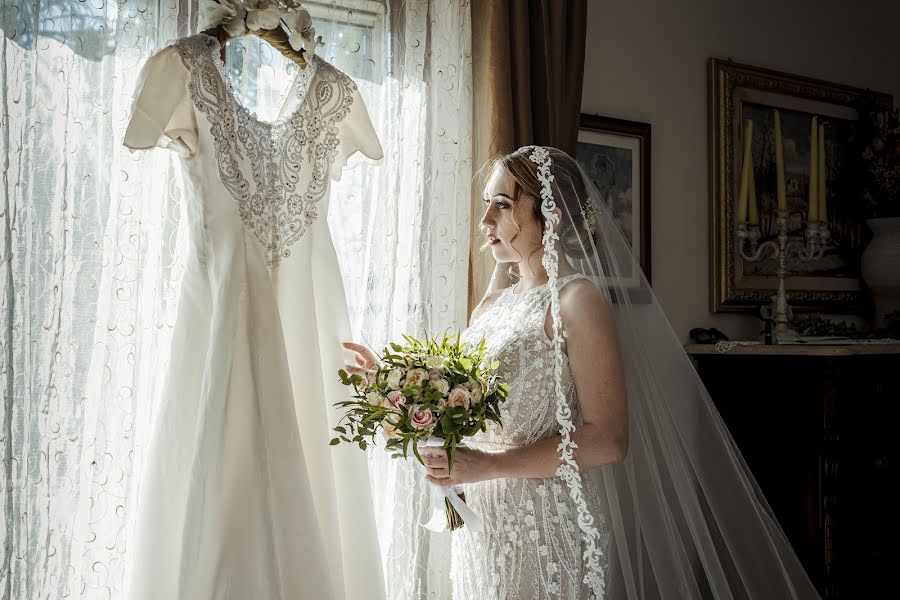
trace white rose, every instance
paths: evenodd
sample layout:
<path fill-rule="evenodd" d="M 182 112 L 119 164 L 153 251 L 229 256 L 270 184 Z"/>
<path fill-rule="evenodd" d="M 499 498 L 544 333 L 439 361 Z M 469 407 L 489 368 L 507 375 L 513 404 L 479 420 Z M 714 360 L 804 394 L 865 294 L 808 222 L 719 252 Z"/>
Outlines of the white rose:
<path fill-rule="evenodd" d="M 404 381 L 405 386 L 418 386 L 422 385 L 423 381 L 427 379 L 428 373 L 423 369 L 419 368 L 415 368 L 410 370 L 407 374 L 405 382 Z"/>
<path fill-rule="evenodd" d="M 381 406 L 384 400 L 383 396 L 376 392 L 373 391 L 366 394 L 366 399 L 368 403 L 378 406 Z"/>
<path fill-rule="evenodd" d="M 400 383 L 403 375 L 403 371 L 398 368 L 393 368 L 389 373 L 387 377 L 387 383 L 389 388 L 393 390 L 401 389 Z"/>
<path fill-rule="evenodd" d="M 474 406 L 480 403 L 482 399 L 482 387 L 480 383 L 476 381 L 470 387 L 472 388 L 471 393 L 471 401 Z"/>
<path fill-rule="evenodd" d="M 446 395 L 449 391 L 450 383 L 445 379 L 442 378 L 437 380 L 432 380 L 429 384 L 432 388 L 441 393 L 441 395 Z"/>
<path fill-rule="evenodd" d="M 444 357 L 440 356 L 429 355 L 425 359 L 425 364 L 427 368 L 431 369 L 443 367 L 442 366 L 444 362 Z"/>
<path fill-rule="evenodd" d="M 400 437 L 397 430 L 397 426 L 386 420 L 382 422 L 383 430 L 388 439 L 397 439 Z"/>
<path fill-rule="evenodd" d="M 449 407 L 461 407 L 468 409 L 470 405 L 470 392 L 461 386 L 458 386 L 450 392 L 447 403 Z"/>
<path fill-rule="evenodd" d="M 441 398 L 436 401 L 436 407 L 438 411 L 443 411 L 446 409 L 447 405 L 447 401 L 445 398 Z"/>
<path fill-rule="evenodd" d="M 402 416 L 400 412 L 396 410 L 391 410 L 383 419 L 383 423 L 389 424 L 395 427 L 399 425 L 402 419 Z"/>

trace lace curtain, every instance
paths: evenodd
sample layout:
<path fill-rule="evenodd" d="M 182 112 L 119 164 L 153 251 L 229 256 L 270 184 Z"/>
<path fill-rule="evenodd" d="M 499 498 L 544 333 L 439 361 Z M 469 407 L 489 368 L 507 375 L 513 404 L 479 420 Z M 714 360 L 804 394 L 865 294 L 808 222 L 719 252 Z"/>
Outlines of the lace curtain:
<path fill-rule="evenodd" d="M 354 335 L 376 351 L 405 334 L 418 336 L 466 327 L 470 210 L 468 201 L 474 172 L 472 160 L 471 29 L 469 4 L 458 0 L 409 0 L 389 4 L 383 85 L 374 85 L 356 78 L 385 148 L 385 159 L 380 167 L 364 166 L 349 172 L 333 189 L 329 219 L 344 277 Z M 449 598 L 449 534 L 433 534 L 421 526 L 430 518 L 430 489 L 413 460 L 406 462 L 391 459 L 379 450 L 369 453 L 388 599 L 395 600 Z"/>
<path fill-rule="evenodd" d="M 0 156 L 3 162 L 3 197 L 0 206 L 0 371 L 3 375 L 0 416 L 0 464 L 2 468 L 0 597 L 31 600 L 65 598 L 119 600 L 143 445 L 153 416 L 157 387 L 165 371 L 185 249 L 180 228 L 180 192 L 172 153 L 131 154 L 120 145 L 138 72 L 145 59 L 173 39 L 195 32 L 196 0 L 4 2 L 0 15 Z M 374 347 L 403 333 L 420 333 L 464 326 L 469 213 L 471 102 L 468 4 L 454 0 L 411 0 L 401 3 L 350 0 L 309 4 L 317 28 L 328 44 L 319 53 L 357 80 L 387 155 L 380 166 L 359 164 L 332 191 L 329 220 L 342 265 L 355 333 Z M 424 508 L 423 482 L 416 472 L 373 455 L 376 488 L 397 490 L 379 506 L 389 590 L 393 598 L 446 597 L 446 543 L 424 537 L 417 521 Z M 274 109 L 287 85 L 291 66 L 250 39 L 228 53 L 230 65 L 240 58 L 260 67 L 238 88 L 261 115 Z M 416 552 L 415 569 L 409 570 L 395 561 Z M 406 506 L 408 519 L 399 519 L 393 507 Z"/>
<path fill-rule="evenodd" d="M 180 275 L 179 194 L 169 153 L 156 153 L 142 161 L 120 145 L 138 69 L 150 53 L 186 30 L 186 18 L 173 3 L 123 2 L 55 2 L 3 4 L 0 45 L 0 156 L 3 162 L 3 198 L 0 207 L 0 305 L 3 311 L 0 344 L 3 407 L 0 411 L 0 456 L 4 485 L 0 501 L 2 549 L 0 596 L 12 599 L 117 598 L 128 550 L 129 504 L 139 470 L 139 448 L 154 410 L 150 402 L 165 365 Z"/>

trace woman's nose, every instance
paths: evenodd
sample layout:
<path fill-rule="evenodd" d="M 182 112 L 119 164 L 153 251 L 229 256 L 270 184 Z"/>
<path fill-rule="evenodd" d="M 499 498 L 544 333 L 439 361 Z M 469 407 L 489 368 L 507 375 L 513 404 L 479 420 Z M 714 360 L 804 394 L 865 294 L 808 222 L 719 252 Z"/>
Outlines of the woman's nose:
<path fill-rule="evenodd" d="M 494 223 L 493 216 L 491 215 L 491 211 L 490 207 L 486 209 L 481 219 L 480 223 L 482 227 L 492 227 Z"/>

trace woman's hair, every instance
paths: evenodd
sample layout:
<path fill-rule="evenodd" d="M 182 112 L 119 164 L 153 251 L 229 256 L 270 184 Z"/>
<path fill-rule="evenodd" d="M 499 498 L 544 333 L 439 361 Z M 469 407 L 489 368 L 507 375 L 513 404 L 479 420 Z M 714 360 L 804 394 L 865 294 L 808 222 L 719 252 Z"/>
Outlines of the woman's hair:
<path fill-rule="evenodd" d="M 572 157 L 560 150 L 547 147 L 552 162 L 551 173 L 555 179 L 554 192 L 572 192 L 570 193 L 554 193 L 554 201 L 568 213 L 571 219 L 562 219 L 557 232 L 559 236 L 561 251 L 569 256 L 583 257 L 584 249 L 591 247 L 590 234 L 584 220 L 585 210 L 583 204 L 589 202 L 588 192 L 578 165 Z M 531 161 L 530 157 L 536 146 L 524 146 L 513 152 L 496 156 L 485 165 L 485 171 L 489 176 L 499 165 L 513 178 L 515 185 L 512 202 L 517 205 L 522 197 L 530 198 L 533 203 L 533 214 L 541 226 L 541 232 L 546 226 L 546 220 L 541 211 L 541 195 L 542 185 L 538 177 L 538 165 Z M 513 264 L 508 273 L 518 280 L 519 274 Z"/>

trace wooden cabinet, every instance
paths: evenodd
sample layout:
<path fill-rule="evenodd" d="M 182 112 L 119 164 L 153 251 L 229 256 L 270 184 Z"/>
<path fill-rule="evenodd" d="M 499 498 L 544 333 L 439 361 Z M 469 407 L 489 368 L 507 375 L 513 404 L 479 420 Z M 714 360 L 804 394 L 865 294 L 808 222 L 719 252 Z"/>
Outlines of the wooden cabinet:
<path fill-rule="evenodd" d="M 723 354 L 712 346 L 690 345 L 686 347 L 724 420 L 794 548 L 824 599 L 868 599 L 895 597 L 898 576 L 898 513 L 897 440 L 900 433 L 900 344 L 884 345 L 815 346 L 738 346 Z"/>

